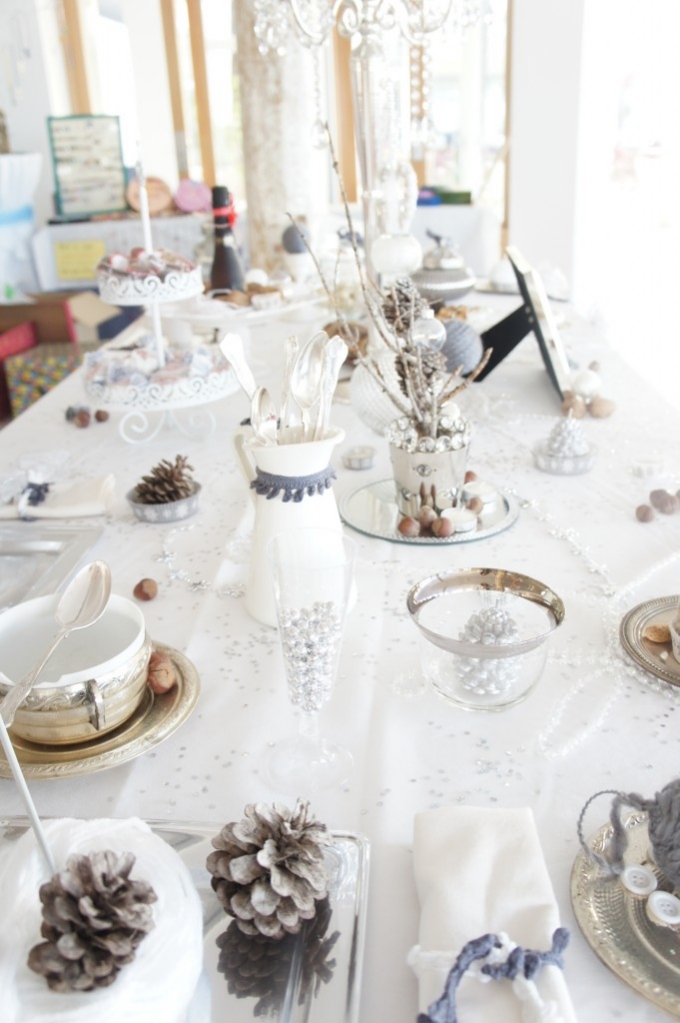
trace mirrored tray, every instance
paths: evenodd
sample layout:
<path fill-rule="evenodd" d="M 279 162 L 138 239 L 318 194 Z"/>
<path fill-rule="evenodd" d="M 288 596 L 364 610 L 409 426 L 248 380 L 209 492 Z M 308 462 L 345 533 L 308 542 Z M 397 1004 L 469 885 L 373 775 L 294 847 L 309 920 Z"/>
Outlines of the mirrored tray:
<path fill-rule="evenodd" d="M 31 598 L 52 593 L 66 580 L 81 558 L 94 544 L 102 533 L 102 527 L 61 525 L 43 520 L 31 522 L 2 520 L 0 524 L 0 611 Z"/>
<path fill-rule="evenodd" d="M 189 1012 L 189 1019 L 209 1023 L 244 1023 L 260 1017 L 281 1023 L 353 1023 L 358 1020 L 368 887 L 369 846 L 366 839 L 350 832 L 334 831 L 326 856 L 331 878 L 328 904 L 300 935 L 269 946 L 278 965 L 274 975 L 257 982 L 252 977 L 252 960 L 239 968 L 240 956 L 235 954 L 228 965 L 226 951 L 221 952 L 215 941 L 231 926 L 232 918 L 226 915 L 212 889 L 205 865 L 208 854 L 212 851 L 211 838 L 220 831 L 220 825 L 149 820 L 150 827 L 177 852 L 189 870 L 202 903 L 204 943 L 204 984 L 200 981 Z M 0 846 L 19 837 L 29 825 L 25 817 L 0 818 Z"/>
<path fill-rule="evenodd" d="M 198 673 L 192 663 L 180 652 L 162 644 L 153 642 L 153 649 L 169 654 L 177 673 L 179 681 L 170 691 L 162 694 L 154 694 L 148 689 L 141 704 L 130 717 L 115 729 L 85 742 L 57 745 L 35 743 L 10 733 L 15 751 L 25 777 L 29 779 L 46 780 L 98 772 L 128 761 L 155 747 L 180 727 L 193 711 L 199 696 L 200 684 Z M 0 778 L 8 778 L 12 776 L 4 754 L 0 750 Z"/>
<path fill-rule="evenodd" d="M 587 942 L 606 966 L 651 1002 L 680 1019 L 680 935 L 676 929 L 655 925 L 646 914 L 646 898 L 633 896 L 616 877 L 605 876 L 582 850 L 576 858 L 571 874 L 571 898 L 575 916 Z M 629 816 L 624 822 L 628 835 L 628 846 L 625 859 L 627 864 L 642 864 L 654 870 L 661 889 L 668 890 L 672 888 L 650 859 L 646 815 L 638 813 Z M 612 835 L 612 826 L 608 824 L 597 831 L 587 844 L 596 852 L 606 854 Z"/>
<path fill-rule="evenodd" d="M 654 675 L 676 686 L 680 686 L 680 665 L 674 658 L 670 641 L 666 643 L 653 643 L 642 635 L 649 625 L 668 625 L 676 613 L 680 597 L 675 595 L 645 601 L 627 612 L 622 620 L 620 628 L 620 637 L 623 648 L 637 664 Z"/>
<path fill-rule="evenodd" d="M 368 483 L 343 496 L 339 502 L 340 516 L 347 525 L 361 533 L 393 542 L 415 545 L 435 545 L 465 543 L 483 539 L 498 534 L 511 526 L 519 515 L 519 506 L 515 500 L 499 491 L 497 500 L 492 508 L 483 512 L 479 518 L 476 531 L 455 533 L 445 539 L 432 536 L 406 537 L 399 533 L 397 527 L 400 517 L 394 494 L 395 481 L 391 478 Z"/>

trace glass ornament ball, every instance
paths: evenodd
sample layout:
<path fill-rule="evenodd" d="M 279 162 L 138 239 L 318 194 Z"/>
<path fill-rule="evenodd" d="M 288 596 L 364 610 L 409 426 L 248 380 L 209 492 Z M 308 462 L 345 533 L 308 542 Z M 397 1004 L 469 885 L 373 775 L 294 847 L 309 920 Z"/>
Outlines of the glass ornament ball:
<path fill-rule="evenodd" d="M 438 351 L 442 348 L 447 338 L 446 327 L 440 320 L 436 319 L 432 310 L 426 309 L 412 324 L 410 333 L 411 343 L 421 348 Z"/>
<path fill-rule="evenodd" d="M 422 258 L 422 250 L 420 244 L 415 237 L 409 234 L 393 235 L 384 234 L 375 239 L 371 247 L 371 261 L 374 268 L 377 273 L 391 277 L 408 275 L 420 266 Z"/>

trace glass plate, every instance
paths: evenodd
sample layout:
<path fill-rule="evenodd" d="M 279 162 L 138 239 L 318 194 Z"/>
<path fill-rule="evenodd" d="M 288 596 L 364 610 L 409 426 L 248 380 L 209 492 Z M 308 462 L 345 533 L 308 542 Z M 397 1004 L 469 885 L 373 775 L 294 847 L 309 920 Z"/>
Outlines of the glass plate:
<path fill-rule="evenodd" d="M 339 502 L 340 516 L 347 525 L 361 533 L 393 542 L 415 545 L 435 545 L 465 543 L 490 537 L 507 529 L 514 523 L 519 513 L 519 505 L 510 497 L 498 491 L 498 499 L 490 510 L 484 510 L 479 518 L 476 530 L 456 533 L 446 538 L 430 536 L 404 537 L 396 528 L 401 517 L 394 496 L 394 480 L 390 478 L 366 484 L 342 497 Z"/>
<path fill-rule="evenodd" d="M 587 942 L 606 966 L 633 988 L 656 1005 L 680 1019 L 680 935 L 675 929 L 656 925 L 646 914 L 646 897 L 637 897 L 625 889 L 618 878 L 604 875 L 600 868 L 582 851 L 576 858 L 571 874 L 571 899 L 576 918 Z M 654 870 L 661 890 L 673 889 L 650 859 L 646 814 L 636 813 L 628 816 L 624 823 L 628 836 L 628 845 L 625 859 L 627 864 L 640 864 Z M 597 831 L 587 844 L 596 852 L 606 854 L 612 835 L 612 826 L 608 824 Z"/>
<path fill-rule="evenodd" d="M 207 1023 L 244 1023 L 260 1016 L 268 1020 L 289 1023 L 355 1023 L 358 1019 L 368 885 L 369 846 L 366 838 L 350 832 L 331 831 L 333 842 L 326 853 L 331 876 L 328 912 L 308 924 L 305 932 L 270 946 L 275 952 L 278 963 L 272 979 L 262 980 L 256 993 L 246 993 L 243 989 L 252 983 L 252 959 L 240 973 L 232 958 L 231 968 L 226 966 L 215 941 L 231 924 L 212 889 L 205 865 L 208 854 L 212 851 L 211 838 L 220 831 L 219 825 L 149 820 L 150 827 L 180 855 L 191 874 L 202 904 L 204 940 L 204 968 L 210 990 L 209 997 L 200 983 L 189 1013 L 189 1019 Z M 25 817 L 0 818 L 0 846 L 19 837 L 29 826 Z"/>
<path fill-rule="evenodd" d="M 81 558 L 94 544 L 103 532 L 102 528 L 82 525 L 69 526 L 43 521 L 5 521 L 0 522 L 0 611 L 31 598 L 54 592 L 66 580 Z"/>
<path fill-rule="evenodd" d="M 623 648 L 641 667 L 672 685 L 680 686 L 680 666 L 673 656 L 671 643 L 653 643 L 642 635 L 649 625 L 669 625 L 676 613 L 680 596 L 674 595 L 649 600 L 629 610 L 622 620 L 620 628 L 620 637 Z"/>

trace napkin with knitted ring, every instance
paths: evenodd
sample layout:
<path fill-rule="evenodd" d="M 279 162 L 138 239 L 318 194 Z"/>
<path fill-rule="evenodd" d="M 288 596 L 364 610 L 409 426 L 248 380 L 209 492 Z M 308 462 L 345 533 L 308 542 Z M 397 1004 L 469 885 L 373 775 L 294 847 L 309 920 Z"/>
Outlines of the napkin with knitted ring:
<path fill-rule="evenodd" d="M 453 807 L 424 812 L 415 817 L 414 838 L 414 870 L 421 910 L 418 947 L 410 957 L 419 979 L 419 1008 L 424 1013 L 442 994 L 451 967 L 465 943 L 489 933 L 506 934 L 512 943 L 537 951 L 550 950 L 553 934 L 560 924 L 558 911 L 531 810 L 466 807 Z M 466 974 L 458 987 L 456 1003 L 459 1023 L 501 1019 L 504 1023 L 523 1023 L 523 1006 L 510 980 L 490 980 Z M 536 978 L 536 987 L 555 1023 L 575 1023 L 576 1019 L 563 973 L 556 965 L 545 965 Z M 428 953 L 446 953 L 438 957 Z"/>

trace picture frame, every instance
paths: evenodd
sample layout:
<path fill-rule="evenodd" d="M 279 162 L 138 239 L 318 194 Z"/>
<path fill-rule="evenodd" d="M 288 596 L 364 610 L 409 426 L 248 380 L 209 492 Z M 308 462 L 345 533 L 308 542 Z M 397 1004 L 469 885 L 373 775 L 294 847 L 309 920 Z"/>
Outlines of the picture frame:
<path fill-rule="evenodd" d="M 539 274 L 532 268 L 516 247 L 507 247 L 506 253 L 515 274 L 522 303 L 514 311 L 481 334 L 484 350 L 492 349 L 492 354 L 483 370 L 476 379 L 481 382 L 529 333 L 534 333 L 549 378 L 561 400 L 570 388 L 571 369 L 544 286 Z"/>
<path fill-rule="evenodd" d="M 55 205 L 58 216 L 68 219 L 80 218 L 102 214 L 119 213 L 129 210 L 125 193 L 126 184 L 121 141 L 120 120 L 117 115 L 78 115 L 61 117 L 49 116 L 47 120 L 55 186 Z"/>

